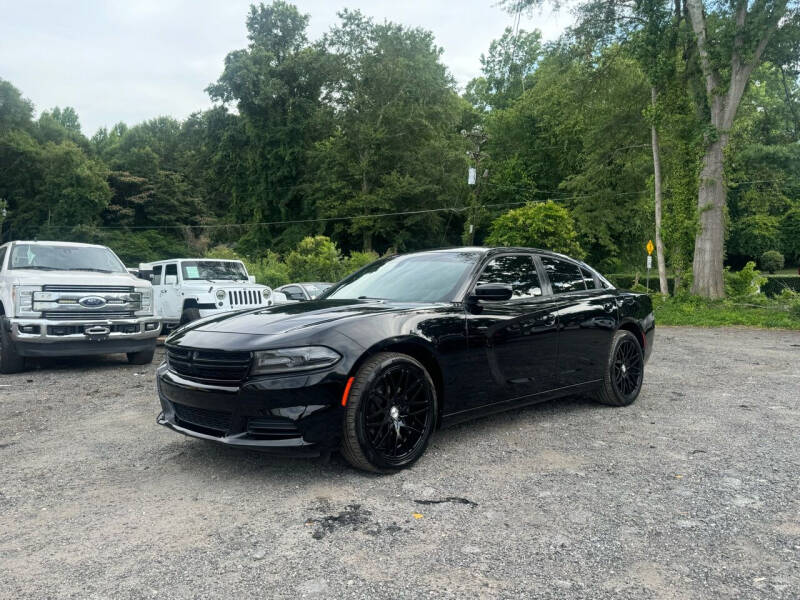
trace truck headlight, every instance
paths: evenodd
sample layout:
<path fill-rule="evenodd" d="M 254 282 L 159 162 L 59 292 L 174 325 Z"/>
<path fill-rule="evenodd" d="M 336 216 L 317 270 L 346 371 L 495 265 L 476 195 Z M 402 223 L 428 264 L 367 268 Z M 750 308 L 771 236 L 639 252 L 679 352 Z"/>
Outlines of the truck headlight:
<path fill-rule="evenodd" d="M 140 309 L 134 314 L 141 316 L 149 316 L 153 314 L 153 293 L 152 288 L 138 287 L 134 291 L 139 295 L 140 303 Z"/>
<path fill-rule="evenodd" d="M 12 301 L 15 307 L 15 314 L 19 317 L 38 317 L 40 313 L 33 308 L 33 296 L 34 292 L 41 292 L 42 286 L 16 285 L 12 287 Z"/>
<path fill-rule="evenodd" d="M 327 347 L 321 346 L 308 346 L 302 347 L 286 348 L 254 352 L 254 358 L 251 375 L 274 374 L 317 369 L 332 366 L 341 359 L 341 354 Z"/>
<path fill-rule="evenodd" d="M 262 289 L 262 295 L 265 299 L 269 299 L 272 294 L 272 291 L 269 287 Z"/>
<path fill-rule="evenodd" d="M 219 301 L 223 301 L 226 295 L 226 294 L 225 290 L 219 288 L 216 292 L 216 297 Z"/>

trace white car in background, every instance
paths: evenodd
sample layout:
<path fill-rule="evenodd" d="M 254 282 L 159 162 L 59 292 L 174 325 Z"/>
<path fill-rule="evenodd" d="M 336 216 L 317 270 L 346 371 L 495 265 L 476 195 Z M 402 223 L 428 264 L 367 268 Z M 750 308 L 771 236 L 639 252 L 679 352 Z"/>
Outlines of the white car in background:
<path fill-rule="evenodd" d="M 197 258 L 182 258 L 139 264 L 140 276 L 149 278 L 153 286 L 156 313 L 168 330 L 206 316 L 243 309 L 272 306 L 276 302 L 286 302 L 285 296 L 276 294 L 267 286 L 256 284 L 254 277 L 249 275 L 243 262 L 236 260 Z"/>
<path fill-rule="evenodd" d="M 332 283 L 322 282 L 301 282 L 283 285 L 275 289 L 276 294 L 279 292 L 285 295 L 288 301 L 293 302 L 295 301 L 300 302 L 312 300 L 316 299 L 322 292 L 333 285 Z"/>

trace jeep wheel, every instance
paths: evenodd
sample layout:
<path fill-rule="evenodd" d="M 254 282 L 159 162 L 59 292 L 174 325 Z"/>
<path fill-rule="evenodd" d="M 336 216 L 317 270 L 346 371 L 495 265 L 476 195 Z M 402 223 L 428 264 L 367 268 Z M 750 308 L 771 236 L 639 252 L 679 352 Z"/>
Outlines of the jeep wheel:
<path fill-rule="evenodd" d="M 181 326 L 201 318 L 200 312 L 198 308 L 194 307 L 188 307 L 183 310 L 180 321 Z"/>

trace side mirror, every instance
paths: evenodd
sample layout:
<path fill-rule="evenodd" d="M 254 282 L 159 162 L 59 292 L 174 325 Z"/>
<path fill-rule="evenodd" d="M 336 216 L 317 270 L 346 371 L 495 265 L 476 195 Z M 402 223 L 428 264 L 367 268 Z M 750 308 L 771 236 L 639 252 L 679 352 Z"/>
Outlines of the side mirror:
<path fill-rule="evenodd" d="M 476 286 L 473 297 L 474 300 L 495 301 L 493 302 L 510 300 L 513 293 L 511 286 L 506 284 L 484 284 Z"/>
<path fill-rule="evenodd" d="M 164 279 L 164 284 L 167 285 L 177 285 L 177 276 L 175 275 L 166 275 Z"/>
<path fill-rule="evenodd" d="M 248 278 L 249 283 L 254 284 L 256 283 L 256 279 L 255 276 L 250 275 Z"/>

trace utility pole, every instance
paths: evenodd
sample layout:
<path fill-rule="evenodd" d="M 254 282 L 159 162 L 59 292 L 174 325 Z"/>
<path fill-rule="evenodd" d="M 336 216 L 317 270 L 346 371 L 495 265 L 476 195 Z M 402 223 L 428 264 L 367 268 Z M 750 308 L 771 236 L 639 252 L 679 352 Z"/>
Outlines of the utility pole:
<path fill-rule="evenodd" d="M 476 125 L 470 131 L 462 130 L 461 133 L 471 144 L 471 148 L 467 151 L 467 155 L 474 166 L 469 166 L 468 177 L 468 185 L 472 186 L 471 201 L 471 205 L 469 209 L 469 225 L 466 235 L 469 245 L 474 245 L 475 232 L 478 224 L 478 213 L 480 208 L 479 201 L 481 186 L 480 180 L 488 176 L 488 170 L 481 173 L 480 164 L 482 160 L 488 157 L 486 153 L 482 151 L 482 147 L 488 140 L 488 136 L 480 125 Z"/>

